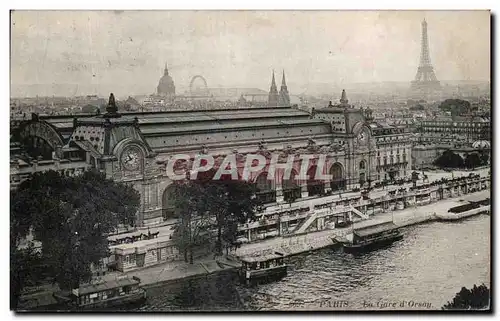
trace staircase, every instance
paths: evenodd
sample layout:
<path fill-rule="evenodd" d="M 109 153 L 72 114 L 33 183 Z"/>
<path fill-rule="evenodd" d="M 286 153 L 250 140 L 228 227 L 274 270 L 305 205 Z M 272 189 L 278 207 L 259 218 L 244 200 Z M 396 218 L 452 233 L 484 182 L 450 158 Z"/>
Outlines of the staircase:
<path fill-rule="evenodd" d="M 315 210 L 300 226 L 295 232 L 297 234 L 304 233 L 311 224 L 316 220 L 317 216 L 317 212 Z"/>
<path fill-rule="evenodd" d="M 368 219 L 369 217 L 369 216 L 356 209 L 356 208 L 351 205 L 350 208 L 350 209 L 353 213 L 357 215 L 363 219 Z"/>

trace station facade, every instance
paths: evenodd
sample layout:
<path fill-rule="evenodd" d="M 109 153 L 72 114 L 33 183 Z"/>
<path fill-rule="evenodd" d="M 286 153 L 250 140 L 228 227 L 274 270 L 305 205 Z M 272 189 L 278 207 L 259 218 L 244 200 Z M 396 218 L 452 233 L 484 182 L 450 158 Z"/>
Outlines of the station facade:
<path fill-rule="evenodd" d="M 278 169 L 270 179 L 267 166 L 250 176 L 249 181 L 256 184 L 259 190 L 258 195 L 268 207 L 314 196 L 325 196 L 334 193 L 366 187 L 381 181 L 410 175 L 411 163 L 411 142 L 408 133 L 402 129 L 373 121 L 371 110 L 356 108 L 348 103 L 347 96 L 344 91 L 339 104 L 333 104 L 309 113 L 292 107 L 254 108 L 233 110 L 175 111 L 135 113 L 120 113 L 111 94 L 106 113 L 101 115 L 57 116 L 36 116 L 13 125 L 11 140 L 11 189 L 15 187 L 32 173 L 51 169 L 74 175 L 86 170 L 95 169 L 102 171 L 111 179 L 133 185 L 141 195 L 141 205 L 138 214 L 138 225 L 150 226 L 173 219 L 173 206 L 171 196 L 172 181 L 166 173 L 166 165 L 172 156 L 185 153 L 193 159 L 200 154 L 210 154 L 218 166 L 227 155 L 234 154 L 237 160 L 248 154 L 262 154 L 269 163 L 273 155 L 279 154 L 279 162 L 288 162 L 290 156 L 310 154 L 306 179 L 297 179 L 301 166 L 300 158 L 295 158 L 290 178 L 283 180 L 284 172 Z M 326 174 L 331 176 L 330 180 L 315 179 L 319 168 Z M 180 170 L 187 165 L 179 162 L 174 170 Z M 240 175 L 244 168 L 237 168 Z M 324 164 L 319 164 L 322 155 Z"/>

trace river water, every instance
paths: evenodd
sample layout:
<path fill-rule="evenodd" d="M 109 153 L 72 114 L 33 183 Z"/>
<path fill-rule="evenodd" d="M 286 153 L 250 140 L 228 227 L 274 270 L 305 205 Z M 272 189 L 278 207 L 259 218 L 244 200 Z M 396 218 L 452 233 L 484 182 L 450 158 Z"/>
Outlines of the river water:
<path fill-rule="evenodd" d="M 250 288 L 243 287 L 229 274 L 198 278 L 148 290 L 148 299 L 138 310 L 146 311 L 193 310 L 324 310 L 350 310 L 439 309 L 448 301 L 464 286 L 468 288 L 483 283 L 490 287 L 490 216 L 481 215 L 458 222 L 436 222 L 403 228 L 404 238 L 388 247 L 364 254 L 356 255 L 344 253 L 340 250 L 326 249 L 289 258 L 288 276 L 277 282 Z"/>

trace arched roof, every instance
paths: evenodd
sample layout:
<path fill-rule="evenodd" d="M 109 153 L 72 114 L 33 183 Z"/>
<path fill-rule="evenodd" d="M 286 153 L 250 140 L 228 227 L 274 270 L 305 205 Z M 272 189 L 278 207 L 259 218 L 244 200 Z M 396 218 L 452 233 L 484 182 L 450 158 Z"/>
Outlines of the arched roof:
<path fill-rule="evenodd" d="M 483 140 L 477 140 L 479 141 L 475 141 L 472 145 L 473 148 L 478 149 L 487 149 L 491 148 L 491 145 L 489 141 Z"/>

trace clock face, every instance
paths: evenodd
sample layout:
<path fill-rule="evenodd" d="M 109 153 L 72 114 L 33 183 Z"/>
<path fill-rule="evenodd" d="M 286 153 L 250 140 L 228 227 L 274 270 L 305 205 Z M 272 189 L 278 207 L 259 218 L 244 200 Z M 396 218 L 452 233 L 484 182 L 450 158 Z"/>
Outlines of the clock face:
<path fill-rule="evenodd" d="M 140 150 L 135 147 L 131 147 L 124 150 L 121 157 L 121 163 L 124 168 L 131 171 L 137 170 L 141 167 L 140 166 L 142 159 L 142 154 Z"/>

